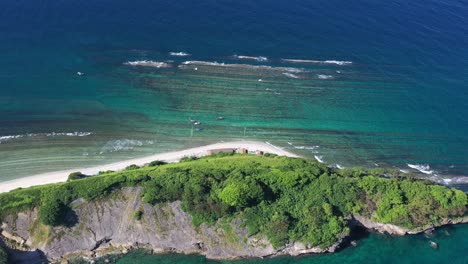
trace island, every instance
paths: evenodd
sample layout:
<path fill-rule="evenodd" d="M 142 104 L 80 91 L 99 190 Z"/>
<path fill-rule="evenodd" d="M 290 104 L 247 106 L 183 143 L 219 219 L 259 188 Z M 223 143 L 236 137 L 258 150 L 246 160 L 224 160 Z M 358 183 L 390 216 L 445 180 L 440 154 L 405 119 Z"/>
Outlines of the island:
<path fill-rule="evenodd" d="M 1 223 L 0 264 L 9 254 L 10 261 L 34 261 L 66 262 L 77 260 L 90 261 L 109 254 L 122 254 L 134 249 L 146 249 L 154 253 L 174 252 L 188 254 L 201 254 L 211 259 L 261 258 L 282 255 L 294 255 L 333 252 L 349 243 L 354 229 L 363 228 L 398 235 L 414 234 L 430 230 L 443 225 L 468 222 L 468 197 L 466 193 L 403 173 L 397 170 L 380 168 L 368 169 L 360 167 L 337 169 L 311 159 L 282 156 L 265 152 L 242 154 L 222 150 L 210 152 L 207 156 L 188 156 L 175 163 L 157 160 L 143 166 L 131 165 L 120 171 L 102 171 L 93 177 L 79 172 L 71 173 L 67 181 L 17 189 L 0 194 L 0 219 Z"/>

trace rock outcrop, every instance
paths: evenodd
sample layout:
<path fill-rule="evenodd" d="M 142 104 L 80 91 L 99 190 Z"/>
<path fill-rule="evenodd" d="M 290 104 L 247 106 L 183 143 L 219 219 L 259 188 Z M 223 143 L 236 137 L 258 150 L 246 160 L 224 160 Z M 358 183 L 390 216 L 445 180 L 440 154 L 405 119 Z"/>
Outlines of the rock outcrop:
<path fill-rule="evenodd" d="M 189 254 L 195 253 L 202 254 L 211 259 L 228 259 L 262 257 L 277 255 L 296 255 L 314 253 L 333 252 L 340 242 L 327 249 L 306 246 L 297 242 L 275 250 L 265 237 L 261 236 L 248 237 L 248 229 L 242 226 L 242 221 L 238 219 L 231 222 L 225 222 L 221 220 L 214 226 L 201 225 L 198 229 L 193 226 L 191 216 L 182 210 L 179 202 L 173 202 L 154 206 L 141 202 L 139 188 L 127 188 L 115 193 L 111 199 L 89 202 L 78 200 L 72 203 L 73 215 L 69 216 L 72 226 L 50 228 L 39 223 L 37 210 L 21 213 L 16 216 L 6 217 L 2 226 L 3 239 L 16 243 L 19 249 L 32 251 L 39 250 L 51 261 L 57 261 L 78 255 L 90 258 L 98 257 L 110 253 L 122 253 L 131 248 L 146 248 L 155 252 L 177 252 Z M 135 220 L 134 213 L 140 209 L 143 213 L 141 220 Z"/>
<path fill-rule="evenodd" d="M 418 234 L 430 230 L 434 229 L 436 226 L 431 225 L 429 226 L 412 229 L 410 229 L 391 224 L 380 223 L 373 221 L 367 217 L 356 215 L 352 215 L 352 221 L 356 224 L 360 225 L 370 230 L 377 231 L 381 233 L 388 233 L 392 235 L 400 235 L 400 236 L 408 234 Z M 456 219 L 450 219 L 448 218 L 443 220 L 438 226 L 453 224 L 468 223 L 468 216 Z"/>

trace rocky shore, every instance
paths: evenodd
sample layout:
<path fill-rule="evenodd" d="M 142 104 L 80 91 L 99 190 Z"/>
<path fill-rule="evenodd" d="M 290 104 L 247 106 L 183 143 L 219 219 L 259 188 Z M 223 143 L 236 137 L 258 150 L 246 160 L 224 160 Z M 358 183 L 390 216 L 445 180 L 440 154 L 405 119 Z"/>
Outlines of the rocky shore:
<path fill-rule="evenodd" d="M 45 260 L 52 262 L 63 262 L 78 256 L 83 257 L 90 260 L 110 254 L 121 254 L 137 248 L 145 248 L 154 253 L 163 253 L 174 252 L 188 254 L 200 254 L 212 259 L 260 258 L 281 255 L 296 255 L 316 253 L 335 252 L 346 238 L 342 238 L 330 247 L 323 249 L 298 242 L 291 243 L 279 249 L 274 249 L 264 236 L 255 235 L 249 237 L 247 228 L 242 225 L 242 220 L 238 219 L 227 221 L 220 220 L 213 226 L 207 226 L 203 224 L 197 228 L 193 227 L 191 216 L 182 210 L 180 202 L 165 203 L 154 206 L 143 203 L 140 199 L 140 188 L 127 188 L 115 193 L 111 198 L 99 201 L 87 202 L 81 199 L 74 201 L 72 205 L 73 210 L 68 216 L 68 226 L 50 228 L 39 223 L 37 210 L 30 211 L 7 217 L 1 225 L 1 239 L 10 249 L 14 263 L 40 263 Z M 434 226 L 411 230 L 389 224 L 376 223 L 365 217 L 359 216 L 354 216 L 349 219 L 350 226 L 360 225 L 368 229 L 384 232 L 396 235 L 415 234 L 433 228 Z M 446 224 L 468 222 L 468 217 L 454 221 L 447 218 Z M 137 209 L 143 212 L 141 219 L 137 220 L 133 214 Z"/>

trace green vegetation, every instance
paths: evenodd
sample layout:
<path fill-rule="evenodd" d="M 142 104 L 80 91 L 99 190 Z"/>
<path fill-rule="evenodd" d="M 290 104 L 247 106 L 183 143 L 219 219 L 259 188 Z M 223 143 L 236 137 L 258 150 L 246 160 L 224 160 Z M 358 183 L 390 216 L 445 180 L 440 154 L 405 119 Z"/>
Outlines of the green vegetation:
<path fill-rule="evenodd" d="M 163 161 L 157 160 L 155 161 L 153 161 L 148 164 L 149 167 L 152 167 L 159 166 L 167 164 L 168 163 Z"/>
<path fill-rule="evenodd" d="M 132 164 L 128 166 L 124 169 L 127 170 L 135 170 L 140 168 L 138 165 Z"/>
<path fill-rule="evenodd" d="M 136 210 L 138 211 L 134 212 L 134 219 L 138 221 L 140 221 L 142 219 L 143 215 L 143 211 L 140 209 L 141 210 Z"/>
<path fill-rule="evenodd" d="M 413 228 L 440 223 L 446 219 L 459 217 L 467 215 L 468 198 L 464 192 L 402 175 L 397 170 L 353 168 L 336 170 L 311 160 L 273 156 L 233 155 L 216 155 L 193 160 L 189 158 L 182 163 L 151 166 L 119 172 L 111 172 L 66 183 L 16 190 L 9 193 L 0 194 L 0 217 L 37 207 L 39 208 L 41 222 L 48 225 L 64 225 L 64 214 L 73 200 L 80 198 L 90 201 L 108 196 L 112 191 L 127 186 L 143 186 L 142 197 L 144 202 L 154 204 L 181 200 L 182 208 L 191 215 L 195 226 L 203 224 L 212 225 L 222 218 L 225 224 L 236 218 L 241 219 L 249 231 L 249 235 L 262 234 L 267 236 L 273 246 L 280 247 L 290 241 L 301 241 L 306 244 L 327 247 L 349 233 L 346 218 L 352 214 L 368 216 L 379 222 L 390 223 L 409 228 Z M 138 221 L 143 215 L 143 211 L 135 211 L 134 218 Z"/>
<path fill-rule="evenodd" d="M 6 251 L 3 247 L 0 246 L 0 264 L 7 264 L 8 262 L 8 255 Z"/>
<path fill-rule="evenodd" d="M 68 181 L 76 180 L 88 177 L 87 175 L 83 174 L 80 172 L 74 172 L 70 174 L 69 174 L 67 182 Z"/>

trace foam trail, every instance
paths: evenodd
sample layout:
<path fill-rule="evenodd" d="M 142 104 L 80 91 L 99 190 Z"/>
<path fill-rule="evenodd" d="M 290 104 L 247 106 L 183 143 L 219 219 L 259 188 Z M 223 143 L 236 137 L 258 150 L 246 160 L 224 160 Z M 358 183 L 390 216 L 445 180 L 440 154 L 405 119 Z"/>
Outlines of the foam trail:
<path fill-rule="evenodd" d="M 256 56 L 258 57 L 252 56 L 237 55 L 233 55 L 234 60 L 235 59 L 244 60 L 252 60 L 260 62 L 264 62 L 268 61 L 268 58 L 263 56 Z"/>
<path fill-rule="evenodd" d="M 348 61 L 329 60 L 319 61 L 321 60 L 315 60 L 297 59 L 280 59 L 284 62 L 299 63 L 322 64 L 331 64 L 343 66 L 346 65 L 350 65 L 354 62 Z"/>
<path fill-rule="evenodd" d="M 281 73 L 284 75 L 291 78 L 297 79 L 301 78 L 300 77 L 294 74 L 287 72 L 283 72 L 285 73 Z"/>
<path fill-rule="evenodd" d="M 191 54 L 184 52 L 169 52 L 169 55 L 174 56 L 184 57 L 187 56 L 191 56 Z"/>
<path fill-rule="evenodd" d="M 44 136 L 51 137 L 58 136 L 59 136 L 82 137 L 87 136 L 94 134 L 91 132 L 51 132 L 49 133 L 34 133 L 24 134 L 12 135 L 0 136 L 0 144 L 8 141 L 20 138 L 33 137 L 39 137 Z"/>
<path fill-rule="evenodd" d="M 46 136 L 75 136 L 79 137 L 88 136 L 92 134 L 91 132 L 63 132 L 55 133 L 57 132 L 53 132 L 51 133 L 47 133 Z"/>
<path fill-rule="evenodd" d="M 425 174 L 433 174 L 434 172 L 435 171 L 431 170 L 429 165 L 425 164 L 407 164 L 408 167 L 412 168 L 421 172 Z"/>
<path fill-rule="evenodd" d="M 336 167 L 339 169 L 343 169 L 344 167 L 339 164 L 336 164 Z"/>
<path fill-rule="evenodd" d="M 3 141 L 4 142 L 14 139 L 20 138 L 24 136 L 25 135 L 9 135 L 7 136 L 0 136 L 0 145 Z"/>
<path fill-rule="evenodd" d="M 239 64 L 229 64 L 216 62 L 202 61 L 183 61 L 179 67 L 180 68 L 184 68 L 182 67 L 186 65 L 201 66 L 214 66 L 218 67 L 237 68 L 244 68 L 258 70 L 273 70 L 286 72 L 293 73 L 299 73 L 306 72 L 306 70 L 301 68 L 287 67 L 276 67 L 265 65 L 261 65 Z"/>
<path fill-rule="evenodd" d="M 101 149 L 101 150 L 99 154 L 102 154 L 112 152 L 131 150 L 135 148 L 136 147 L 140 147 L 144 145 L 150 145 L 154 144 L 154 141 L 150 140 L 143 141 L 139 140 L 131 139 L 120 139 L 116 140 L 111 140 L 106 143 Z"/>
<path fill-rule="evenodd" d="M 141 60 L 139 61 L 129 61 L 124 63 L 124 65 L 137 66 L 149 67 L 162 68 L 168 68 L 172 66 L 168 63 L 164 62 L 160 62 L 148 60 Z"/>
<path fill-rule="evenodd" d="M 314 157 L 318 162 L 323 163 L 324 163 L 323 158 L 323 156 L 314 155 Z"/>
<path fill-rule="evenodd" d="M 317 75 L 318 79 L 324 79 L 322 80 L 331 79 L 334 77 L 331 75 L 319 74 Z"/>

